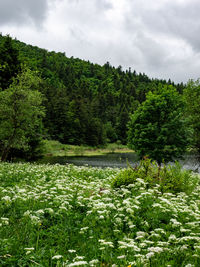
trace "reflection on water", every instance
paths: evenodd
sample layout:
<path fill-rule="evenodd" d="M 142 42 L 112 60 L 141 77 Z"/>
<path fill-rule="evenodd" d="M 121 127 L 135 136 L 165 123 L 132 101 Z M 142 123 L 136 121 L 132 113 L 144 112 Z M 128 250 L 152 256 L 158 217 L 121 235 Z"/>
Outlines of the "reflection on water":
<path fill-rule="evenodd" d="M 185 155 L 183 159 L 179 161 L 184 168 L 200 173 L 200 155 L 198 154 L 189 154 Z"/>
<path fill-rule="evenodd" d="M 126 168 L 128 163 L 132 166 L 133 166 L 138 163 L 138 157 L 136 153 L 130 152 L 132 153 L 112 153 L 104 155 L 96 156 L 82 156 L 66 157 L 68 156 L 62 157 L 46 157 L 39 161 L 40 163 L 44 163 L 57 164 L 55 163 L 64 164 L 74 164 L 78 166 L 82 166 L 86 165 L 94 167 L 111 167 Z M 183 167 L 200 173 L 200 159 L 199 155 L 192 154 L 188 154 L 184 156 L 184 159 L 178 161 L 183 165 Z"/>
<path fill-rule="evenodd" d="M 122 168 L 127 167 L 127 164 L 135 165 L 138 161 L 138 156 L 134 153 L 110 153 L 110 154 L 95 156 L 74 156 L 66 157 L 68 156 L 60 157 L 46 157 L 39 161 L 42 163 L 46 163 L 55 164 L 55 163 L 64 164 L 68 163 L 69 164 L 74 164 L 78 166 L 82 166 L 86 165 L 94 167 L 115 167 Z"/>

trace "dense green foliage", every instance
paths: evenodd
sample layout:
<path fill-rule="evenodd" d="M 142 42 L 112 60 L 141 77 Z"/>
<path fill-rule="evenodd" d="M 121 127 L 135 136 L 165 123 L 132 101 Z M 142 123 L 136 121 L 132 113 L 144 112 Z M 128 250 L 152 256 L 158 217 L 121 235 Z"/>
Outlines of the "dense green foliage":
<path fill-rule="evenodd" d="M 0 88 L 4 90 L 9 87 L 9 86 L 12 81 L 13 77 L 17 77 L 15 76 L 20 72 L 21 68 L 19 59 L 18 58 L 18 50 L 15 48 L 13 48 L 12 40 L 8 35 L 7 37 L 0 41 Z"/>
<path fill-rule="evenodd" d="M 184 96 L 186 104 L 186 114 L 189 118 L 189 123 L 193 130 L 193 143 L 194 147 L 198 149 L 199 153 L 200 151 L 200 80 L 195 81 L 191 80 L 190 80 L 187 85 L 187 86 L 184 90 Z"/>
<path fill-rule="evenodd" d="M 43 49 L 22 43 L 16 40 L 12 40 L 12 45 L 14 49 L 19 51 L 19 55 L 18 59 L 21 63 L 25 64 L 32 70 L 37 70 L 40 74 L 43 82 L 38 89 L 45 95 L 46 99 L 44 104 L 46 109 L 46 117 L 44 121 L 44 125 L 48 133 L 47 137 L 68 144 L 85 144 L 95 146 L 109 142 L 115 142 L 119 139 L 124 145 L 127 141 L 127 123 L 129 119 L 129 114 L 135 111 L 139 104 L 144 101 L 148 91 L 156 90 L 160 84 L 171 84 L 171 81 L 166 82 L 165 80 L 149 79 L 145 74 L 137 73 L 131 70 L 123 71 L 121 67 L 116 68 L 107 63 L 102 66 L 78 59 L 66 57 L 64 53 L 49 52 Z M 184 86 L 181 84 L 176 86 L 181 93 Z M 0 35 L 0 44 L 3 43 L 6 37 Z"/>
<path fill-rule="evenodd" d="M 184 266 L 200 266 L 200 238 L 199 229 L 200 207 L 200 188 L 199 183 L 190 195 L 183 193 L 162 193 L 158 186 L 150 188 L 148 183 L 139 177 L 133 183 L 118 189 L 112 189 L 110 185 L 113 179 L 121 171 L 116 169 L 107 169 L 53 165 L 40 165 L 0 163 L 0 266 L 7 266 L 93 266 L 97 267 L 104 266 L 135 266 L 139 267 Z"/>
<path fill-rule="evenodd" d="M 0 140 L 1 160 L 6 161 L 9 154 L 13 149 L 23 150 L 21 151 L 26 152 L 32 150 L 37 146 L 33 143 L 38 143 L 40 139 L 41 130 L 42 124 L 42 117 L 44 117 L 44 110 L 42 106 L 42 96 L 40 92 L 31 88 L 37 87 L 40 80 L 31 70 L 25 70 L 17 76 L 6 90 L 0 92 Z"/>
<path fill-rule="evenodd" d="M 197 185 L 199 179 L 197 175 L 195 175 L 190 171 L 182 168 L 182 166 L 177 162 L 173 165 L 165 165 L 160 169 L 156 162 L 152 162 L 148 157 L 147 159 L 140 161 L 139 165 L 134 168 L 130 167 L 119 172 L 119 174 L 113 179 L 112 184 L 113 187 L 116 188 L 123 186 L 128 186 L 128 185 L 136 183 L 138 178 L 140 178 L 144 180 L 147 186 L 147 187 L 151 188 L 157 185 L 162 193 L 170 192 L 175 194 L 180 192 L 184 192 L 190 194 L 194 189 Z"/>
<path fill-rule="evenodd" d="M 149 92 L 147 95 L 146 99 L 133 114 L 129 123 L 129 143 L 131 148 L 135 149 L 141 158 L 147 156 L 157 161 L 160 166 L 162 161 L 167 162 L 183 155 L 189 143 L 189 130 L 183 116 L 184 108 L 183 102 L 181 97 L 175 89 L 171 86 L 164 86 L 155 93 Z"/>

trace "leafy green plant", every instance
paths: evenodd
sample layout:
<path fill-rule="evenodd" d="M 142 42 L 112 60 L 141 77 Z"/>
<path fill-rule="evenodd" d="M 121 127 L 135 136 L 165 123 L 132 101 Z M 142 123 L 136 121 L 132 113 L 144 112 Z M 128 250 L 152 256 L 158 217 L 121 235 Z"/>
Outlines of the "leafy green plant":
<path fill-rule="evenodd" d="M 160 166 L 156 164 L 156 162 L 146 158 L 141 161 L 139 165 L 134 168 L 132 168 L 129 164 L 128 168 L 119 172 L 112 182 L 112 187 L 116 188 L 124 185 L 126 186 L 130 184 L 135 183 L 137 178 L 142 178 L 148 187 L 152 187 L 158 184 L 162 193 L 167 192 L 177 193 L 180 192 L 190 193 L 198 183 L 198 176 L 194 174 L 190 171 L 182 168 L 180 164 L 176 161 L 174 165 L 164 165 L 160 168 Z"/>
<path fill-rule="evenodd" d="M 112 187 L 119 187 L 123 185 L 128 185 L 135 182 L 137 177 L 137 172 L 132 170 L 131 168 L 129 168 L 122 170 L 112 181 Z"/>
<path fill-rule="evenodd" d="M 113 179 L 112 184 L 113 187 L 119 187 L 123 185 L 128 185 L 135 182 L 137 178 L 141 178 L 145 180 L 147 182 L 153 183 L 157 177 L 156 163 L 151 161 L 151 160 L 147 158 L 143 160 L 142 160 L 138 166 L 133 167 L 132 168 L 128 162 L 128 168 L 123 170 L 120 172 L 119 172 L 117 176 Z"/>
<path fill-rule="evenodd" d="M 160 184 L 162 192 L 171 192 L 176 193 L 180 192 L 191 193 L 194 188 L 197 185 L 199 177 L 193 173 L 189 170 L 183 169 L 180 164 L 181 163 L 175 162 L 175 164 L 173 165 L 166 166 L 166 165 L 161 169 L 161 173 L 160 174 L 161 180 Z"/>
<path fill-rule="evenodd" d="M 58 141 L 56 140 L 46 140 L 46 139 L 42 141 L 43 143 L 44 149 L 44 153 L 54 153 L 61 150 L 61 148 L 62 150 L 64 146 Z"/>

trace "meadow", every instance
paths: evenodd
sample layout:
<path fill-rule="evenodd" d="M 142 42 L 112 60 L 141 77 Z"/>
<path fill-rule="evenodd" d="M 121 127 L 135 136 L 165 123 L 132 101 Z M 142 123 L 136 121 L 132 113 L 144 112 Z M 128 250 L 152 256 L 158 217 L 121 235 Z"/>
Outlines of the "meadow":
<path fill-rule="evenodd" d="M 78 167 L 71 165 L 41 165 L 26 163 L 0 163 L 0 266 L 115 266 L 154 266 L 185 266 L 189 267 L 200 266 L 200 184 L 189 194 L 182 192 L 176 194 L 170 193 L 162 193 L 158 185 L 151 187 L 139 176 L 134 183 L 116 189 L 111 186 L 113 180 L 121 169 L 108 168 L 104 169 L 87 167 Z"/>
<path fill-rule="evenodd" d="M 109 143 L 103 146 L 95 147 L 93 147 L 85 145 L 75 145 L 63 144 L 56 140 L 43 140 L 42 143 L 43 156 L 47 157 L 58 156 L 60 157 L 65 156 L 90 156 L 103 155 L 111 153 L 127 153 L 132 152 L 134 151 L 130 149 L 125 145 L 121 144 L 120 141 L 119 141 L 115 143 Z"/>

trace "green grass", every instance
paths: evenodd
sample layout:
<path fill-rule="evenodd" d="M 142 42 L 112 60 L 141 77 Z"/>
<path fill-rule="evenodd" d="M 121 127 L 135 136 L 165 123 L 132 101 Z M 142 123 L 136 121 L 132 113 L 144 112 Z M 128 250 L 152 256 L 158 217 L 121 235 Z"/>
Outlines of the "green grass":
<path fill-rule="evenodd" d="M 44 156 L 50 156 L 48 157 L 55 156 L 89 156 L 104 155 L 110 153 L 117 153 L 121 152 L 122 153 L 133 152 L 133 150 L 130 150 L 127 146 L 120 144 L 115 143 L 111 144 L 107 144 L 106 146 L 100 147 L 93 147 L 81 145 L 81 146 L 76 145 L 72 145 L 62 144 L 58 141 L 52 140 L 43 140 L 43 147 L 44 153 L 43 151 Z"/>
<path fill-rule="evenodd" d="M 161 266 L 200 266 L 200 188 L 199 183 L 190 195 L 181 192 L 176 194 L 168 193 L 162 193 L 157 185 L 149 189 L 147 183 L 139 177 L 131 184 L 114 189 L 110 186 L 113 180 L 121 170 L 108 168 L 104 169 L 96 168 L 54 165 L 18 164 L 0 163 L 0 266 L 130 266 L 150 266 L 154 267 Z"/>

